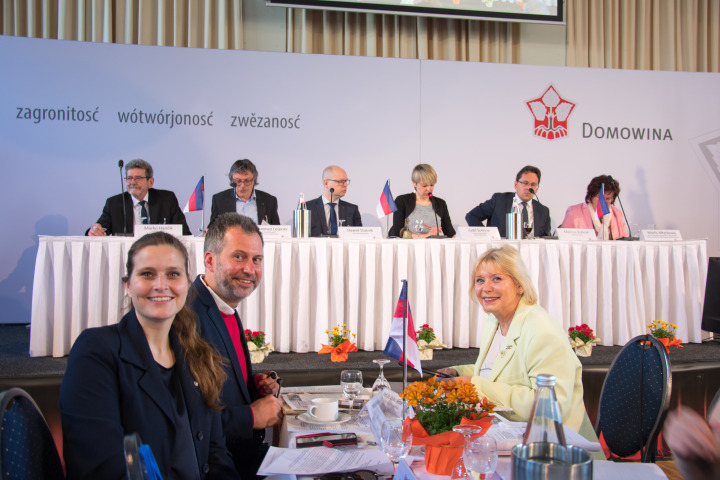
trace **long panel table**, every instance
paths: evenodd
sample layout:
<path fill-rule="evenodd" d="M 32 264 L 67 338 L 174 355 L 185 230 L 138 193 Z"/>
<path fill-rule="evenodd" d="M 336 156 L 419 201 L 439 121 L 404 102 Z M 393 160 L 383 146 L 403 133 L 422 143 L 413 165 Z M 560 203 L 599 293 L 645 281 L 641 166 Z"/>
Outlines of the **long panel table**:
<path fill-rule="evenodd" d="M 585 322 L 593 328 L 603 345 L 622 345 L 634 336 L 647 332 L 646 324 L 657 318 L 678 324 L 677 335 L 687 342 L 702 342 L 701 320 L 708 260 L 705 239 L 668 243 L 537 240 L 480 242 L 467 240 L 359 240 L 323 239 L 266 240 L 263 278 L 256 292 L 240 304 L 239 311 L 246 328 L 263 331 L 278 352 L 316 352 L 327 340 L 326 329 L 345 324 L 356 334 L 357 347 L 364 350 L 384 349 L 403 278 L 409 281 L 409 300 L 415 327 L 428 323 L 448 347 L 479 347 L 479 337 L 486 315 L 469 294 L 472 283 L 470 273 L 474 260 L 488 248 L 508 243 L 518 247 L 539 293 L 539 302 L 566 328 Z M 65 356 L 82 329 L 119 322 L 127 303 L 121 279 L 131 238 L 41 237 L 36 262 L 33 292 L 30 351 L 32 356 Z M 204 271 L 202 238 L 183 237 L 190 252 L 191 276 Z"/>

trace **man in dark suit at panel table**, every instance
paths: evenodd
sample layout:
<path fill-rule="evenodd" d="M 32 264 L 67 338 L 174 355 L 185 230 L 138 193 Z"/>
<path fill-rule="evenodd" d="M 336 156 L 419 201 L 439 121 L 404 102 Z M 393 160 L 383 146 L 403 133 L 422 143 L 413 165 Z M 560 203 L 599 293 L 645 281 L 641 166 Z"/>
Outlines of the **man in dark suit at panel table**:
<path fill-rule="evenodd" d="M 107 199 L 100 218 L 84 234 L 91 236 L 99 236 L 125 234 L 133 234 L 133 224 L 182 224 L 183 236 L 191 234 L 184 215 L 173 192 L 165 190 L 160 190 L 152 188 L 154 184 L 153 169 L 149 163 L 141 159 L 133 159 L 124 166 L 127 192 L 113 196 Z"/>
<path fill-rule="evenodd" d="M 551 226 L 549 209 L 534 198 L 539 188 L 541 173 L 537 167 L 528 165 L 522 168 L 518 173 L 514 184 L 515 192 L 495 193 L 490 199 L 474 208 L 465 216 L 468 226 L 483 226 L 483 221 L 488 220 L 487 226 L 494 226 L 498 228 L 501 237 L 506 237 L 507 225 L 506 214 L 511 213 L 513 205 L 517 205 L 524 222 L 529 221 L 534 225 L 530 234 L 536 237 L 551 236 Z"/>
<path fill-rule="evenodd" d="M 231 188 L 213 195 L 211 207 L 211 216 L 209 226 L 221 214 L 228 212 L 236 212 L 249 217 L 259 225 L 262 224 L 279 225 L 278 206 L 276 197 L 255 188 L 258 183 L 258 172 L 256 166 L 249 159 L 242 159 L 234 162 L 228 174 Z"/>
<path fill-rule="evenodd" d="M 324 192 L 321 196 L 306 203 L 307 208 L 311 211 L 311 226 L 310 237 L 318 237 L 322 235 L 337 235 L 337 226 L 362 226 L 361 216 L 357 205 L 341 200 L 346 193 L 350 182 L 344 169 L 337 166 L 329 166 L 324 169 L 322 177 Z"/>
<path fill-rule="evenodd" d="M 280 388 L 275 379 L 263 374 L 253 375 L 243 324 L 236 310 L 239 302 L 251 294 L 257 286 L 262 277 L 263 255 L 263 238 L 255 222 L 249 217 L 231 212 L 219 215 L 208 228 L 204 241 L 205 274 L 197 277 L 194 282 L 198 294 L 192 306 L 198 316 L 201 335 L 218 350 L 221 355 L 230 361 L 225 367 L 228 375 L 221 394 L 221 401 L 224 407 L 221 414 L 227 447 L 232 455 L 236 469 L 244 479 L 254 478 L 268 448 L 263 442 L 265 428 L 281 423 L 282 402 L 274 396 Z"/>

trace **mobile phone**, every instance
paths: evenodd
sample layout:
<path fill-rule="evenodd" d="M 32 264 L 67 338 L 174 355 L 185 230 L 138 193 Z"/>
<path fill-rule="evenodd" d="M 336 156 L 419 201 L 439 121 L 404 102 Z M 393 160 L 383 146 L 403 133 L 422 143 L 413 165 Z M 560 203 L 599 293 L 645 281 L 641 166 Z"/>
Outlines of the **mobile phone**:
<path fill-rule="evenodd" d="M 310 434 L 296 437 L 296 448 L 302 448 L 322 446 L 327 442 L 331 445 L 334 446 L 357 445 L 358 442 L 356 433 L 322 433 L 318 434 Z"/>

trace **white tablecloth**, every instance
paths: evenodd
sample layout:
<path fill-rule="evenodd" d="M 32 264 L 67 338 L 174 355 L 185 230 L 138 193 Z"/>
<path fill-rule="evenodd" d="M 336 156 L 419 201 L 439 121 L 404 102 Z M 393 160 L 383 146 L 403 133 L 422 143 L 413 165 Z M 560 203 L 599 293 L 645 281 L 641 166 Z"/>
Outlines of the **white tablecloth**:
<path fill-rule="evenodd" d="M 686 342 L 701 342 L 701 320 L 708 260 L 705 239 L 670 243 L 632 242 L 577 242 L 546 240 L 480 242 L 465 240 L 347 240 L 322 238 L 266 241 L 264 251 L 264 274 L 258 290 L 240 304 L 239 311 L 246 328 L 264 331 L 278 352 L 316 352 L 327 339 L 325 330 L 344 323 L 356 334 L 358 349 L 379 350 L 384 348 L 403 279 L 409 280 L 409 300 L 415 327 L 427 323 L 434 328 L 441 341 L 451 347 L 479 347 L 479 337 L 486 315 L 468 293 L 471 286 L 470 271 L 477 256 L 491 246 L 509 243 L 519 248 L 539 294 L 539 302 L 566 328 L 586 322 L 602 340 L 602 345 L 623 345 L 634 336 L 647 332 L 646 325 L 657 318 L 678 324 L 677 335 Z M 31 356 L 67 356 L 75 338 L 85 328 L 116 323 L 121 318 L 126 300 L 121 279 L 131 238 L 41 237 L 37 256 L 34 281 L 30 350 Z M 204 271 L 202 238 L 184 237 L 191 256 L 191 276 Z"/>

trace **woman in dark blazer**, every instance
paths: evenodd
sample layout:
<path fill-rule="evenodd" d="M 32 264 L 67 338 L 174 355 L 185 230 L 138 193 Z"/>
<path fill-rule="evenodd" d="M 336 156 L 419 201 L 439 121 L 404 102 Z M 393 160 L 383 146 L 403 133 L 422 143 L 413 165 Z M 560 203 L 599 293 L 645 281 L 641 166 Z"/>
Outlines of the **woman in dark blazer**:
<path fill-rule="evenodd" d="M 127 275 L 123 280 L 133 308 L 117 325 L 88 329 L 81 333 L 72 348 L 60 392 L 59 405 L 62 420 L 64 451 L 68 479 L 123 479 L 127 476 L 122 442 L 125 435 L 138 433 L 142 441 L 150 446 L 163 479 L 183 479 L 240 478 L 226 449 L 219 412 L 219 396 L 225 376 L 222 366 L 225 360 L 197 334 L 195 316 L 186 304 L 190 285 L 187 251 L 177 238 L 161 232 L 145 235 L 133 244 L 128 254 Z"/>
<path fill-rule="evenodd" d="M 448 237 L 454 237 L 456 233 L 452 225 L 446 201 L 432 195 L 437 179 L 437 175 L 433 167 L 427 164 L 419 164 L 412 170 L 411 179 L 414 189 L 414 193 L 401 195 L 395 198 L 397 209 L 393 215 L 393 224 L 387 236 L 394 237 L 400 236 L 400 230 L 406 225 L 406 219 L 410 219 L 408 225 L 414 238 L 426 238 L 430 236 L 444 235 Z M 415 210 L 419 207 L 432 212 L 427 218 Z M 415 222 L 416 218 L 422 220 L 422 224 Z"/>

